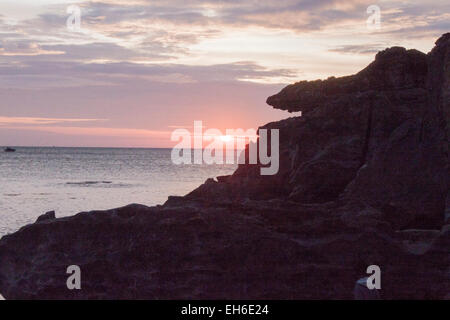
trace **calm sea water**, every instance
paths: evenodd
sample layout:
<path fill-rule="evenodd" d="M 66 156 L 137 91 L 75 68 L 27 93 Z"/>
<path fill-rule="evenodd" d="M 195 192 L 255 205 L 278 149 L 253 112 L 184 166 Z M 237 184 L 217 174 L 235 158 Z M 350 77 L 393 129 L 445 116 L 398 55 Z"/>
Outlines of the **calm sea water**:
<path fill-rule="evenodd" d="M 169 195 L 184 195 L 203 183 L 207 178 L 230 174 L 235 170 L 236 165 L 175 165 L 171 163 L 170 149 L 129 149 L 107 148 L 20 148 L 14 153 L 0 152 L 0 236 L 13 232 L 25 224 L 34 222 L 39 215 L 54 209 L 57 217 L 72 215 L 82 211 L 108 209 L 134 203 L 153 205 L 164 203 Z"/>

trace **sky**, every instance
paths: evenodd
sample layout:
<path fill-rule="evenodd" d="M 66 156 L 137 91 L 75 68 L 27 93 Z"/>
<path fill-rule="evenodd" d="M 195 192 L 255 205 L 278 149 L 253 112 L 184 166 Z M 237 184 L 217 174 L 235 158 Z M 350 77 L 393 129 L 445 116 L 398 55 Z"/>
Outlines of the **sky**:
<path fill-rule="evenodd" d="M 441 34 L 450 31 L 450 1 L 403 1 L 269 0 L 227 1 L 173 0 L 98 0 L 89 1 L 51 0 L 0 0 L 0 145 L 23 146 L 154 147 L 170 147 L 177 143 L 170 140 L 171 134 L 177 128 L 191 129 L 195 120 L 201 120 L 206 128 L 229 129 L 255 129 L 263 124 L 297 115 L 274 109 L 265 103 L 266 98 L 290 83 L 353 74 L 371 62 L 378 51 L 393 46 L 402 46 L 428 52 Z M 379 8 L 379 27 L 366 21 L 376 22 L 376 11 L 368 10 L 370 6 Z"/>

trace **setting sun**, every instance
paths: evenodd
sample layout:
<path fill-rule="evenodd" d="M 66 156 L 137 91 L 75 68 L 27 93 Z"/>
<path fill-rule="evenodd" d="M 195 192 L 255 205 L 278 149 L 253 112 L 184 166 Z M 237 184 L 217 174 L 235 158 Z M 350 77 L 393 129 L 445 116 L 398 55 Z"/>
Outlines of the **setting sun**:
<path fill-rule="evenodd" d="M 224 142 L 228 142 L 232 140 L 233 138 L 232 136 L 228 135 L 224 135 L 219 138 Z"/>

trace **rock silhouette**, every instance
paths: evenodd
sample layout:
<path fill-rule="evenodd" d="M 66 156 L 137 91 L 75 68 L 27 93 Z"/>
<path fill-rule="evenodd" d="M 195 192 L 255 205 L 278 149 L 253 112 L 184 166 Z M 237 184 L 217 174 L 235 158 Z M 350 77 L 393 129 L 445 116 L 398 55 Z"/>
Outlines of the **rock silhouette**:
<path fill-rule="evenodd" d="M 275 108 L 291 111 L 302 111 L 302 116 L 267 124 L 263 127 L 280 129 L 280 170 L 275 176 L 261 176 L 259 165 L 240 165 L 233 175 L 211 179 L 184 197 L 170 197 L 163 206 L 149 207 L 136 204 L 117 209 L 79 213 L 72 217 L 56 219 L 46 217 L 0 239 L 0 291 L 6 299 L 188 299 L 352 299 L 356 279 L 366 276 L 367 265 L 379 265 L 382 272 L 382 288 L 379 293 L 383 299 L 446 299 L 450 292 L 450 238 L 448 185 L 449 181 L 450 37 L 448 32 L 438 40 L 434 49 L 428 54 L 396 47 L 379 52 L 371 64 L 355 75 L 314 81 L 302 81 L 288 86 L 266 101 Z M 66 267 L 77 264 L 82 270 L 82 291 L 66 289 Z"/>

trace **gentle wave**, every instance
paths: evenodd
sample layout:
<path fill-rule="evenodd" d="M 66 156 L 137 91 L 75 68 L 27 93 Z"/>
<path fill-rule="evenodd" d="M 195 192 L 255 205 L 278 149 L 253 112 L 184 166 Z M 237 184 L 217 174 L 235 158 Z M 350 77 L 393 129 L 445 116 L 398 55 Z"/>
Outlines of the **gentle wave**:
<path fill-rule="evenodd" d="M 81 182 L 68 182 L 65 184 L 72 185 L 88 185 L 105 184 L 112 184 L 112 181 L 85 181 Z"/>

